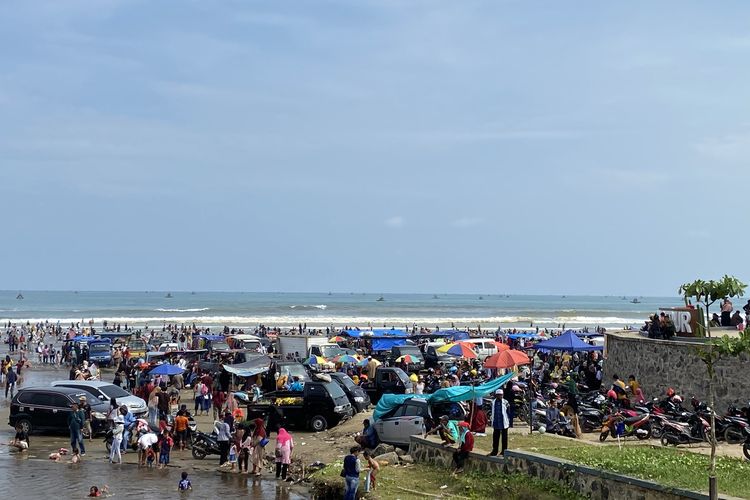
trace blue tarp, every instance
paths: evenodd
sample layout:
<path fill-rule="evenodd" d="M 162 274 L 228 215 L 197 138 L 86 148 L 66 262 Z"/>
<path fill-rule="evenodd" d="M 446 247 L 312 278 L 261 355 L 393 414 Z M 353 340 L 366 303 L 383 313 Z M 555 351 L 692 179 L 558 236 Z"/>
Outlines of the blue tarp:
<path fill-rule="evenodd" d="M 456 342 L 456 341 L 469 339 L 470 337 L 469 333 L 465 331 L 451 331 L 450 334 L 452 341 Z"/>
<path fill-rule="evenodd" d="M 504 386 L 515 374 L 511 372 L 488 382 L 477 386 L 459 386 L 440 389 L 433 394 L 416 396 L 426 399 L 430 404 L 434 404 L 446 402 L 455 402 L 468 401 L 480 397 L 488 396 Z M 414 397 L 414 394 L 394 395 L 396 394 L 384 394 L 379 401 L 373 413 L 373 421 L 379 420 L 380 418 L 405 401 Z"/>
<path fill-rule="evenodd" d="M 511 334 L 507 335 L 508 338 L 515 339 L 534 339 L 543 338 L 545 337 L 535 334 L 530 334 L 525 333 L 521 334 Z"/>
<path fill-rule="evenodd" d="M 555 350 L 576 352 L 577 351 L 598 351 L 603 350 L 603 347 L 591 345 L 581 340 L 576 334 L 571 331 L 568 331 L 560 336 L 537 343 L 534 347 L 539 350 Z"/>
<path fill-rule="evenodd" d="M 232 365 L 223 365 L 223 370 L 241 377 L 250 377 L 268 371 L 271 363 L 271 359 L 268 356 L 263 355 L 259 356 L 253 356 L 247 361 L 243 363 Z"/>
<path fill-rule="evenodd" d="M 77 336 L 70 339 L 68 340 L 70 341 L 74 341 L 79 342 L 83 341 L 84 342 L 90 342 L 96 340 L 94 337 L 82 336 Z"/>
<path fill-rule="evenodd" d="M 224 341 L 225 337 L 222 335 L 199 335 L 198 338 L 210 341 Z"/>
<path fill-rule="evenodd" d="M 390 336 L 403 337 L 407 337 L 408 335 L 404 330 L 396 329 L 372 329 L 373 336 Z"/>
<path fill-rule="evenodd" d="M 348 330 L 343 330 L 341 333 L 350 337 L 357 338 L 361 337 L 362 335 L 362 331 L 354 329 L 350 329 Z"/>
<path fill-rule="evenodd" d="M 392 347 L 406 345 L 406 339 L 387 339 L 380 338 L 372 340 L 372 351 L 381 351 L 390 350 Z"/>

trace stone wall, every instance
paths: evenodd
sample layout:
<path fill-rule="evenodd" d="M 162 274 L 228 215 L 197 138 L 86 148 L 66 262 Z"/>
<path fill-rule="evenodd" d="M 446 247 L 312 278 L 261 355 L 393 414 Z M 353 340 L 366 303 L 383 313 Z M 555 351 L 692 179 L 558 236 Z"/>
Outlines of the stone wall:
<path fill-rule="evenodd" d="M 466 470 L 476 470 L 489 474 L 527 474 L 539 479 L 557 482 L 593 500 L 651 500 L 708 499 L 707 495 L 682 489 L 666 487 L 652 482 L 577 465 L 568 461 L 534 453 L 506 450 L 505 456 L 495 457 L 471 453 L 465 464 Z M 416 462 L 425 462 L 444 467 L 448 470 L 452 467 L 452 449 L 447 449 L 437 442 L 412 435 L 409 453 Z M 720 498 L 731 498 L 721 495 Z"/>
<path fill-rule="evenodd" d="M 708 401 L 708 380 L 705 365 L 697 355 L 695 351 L 701 347 L 701 343 L 675 340 L 669 341 L 648 339 L 633 333 L 615 333 L 606 334 L 606 342 L 603 380 L 605 385 L 610 385 L 613 374 L 618 374 L 624 381 L 632 373 L 642 384 L 646 398 L 662 397 L 670 386 L 685 399 L 686 406 L 693 395 L 704 401 Z M 720 361 L 716 367 L 717 380 L 715 393 L 717 412 L 723 413 L 730 403 L 740 403 L 744 407 L 750 398 L 750 357 L 745 354 L 735 358 L 728 358 Z"/>

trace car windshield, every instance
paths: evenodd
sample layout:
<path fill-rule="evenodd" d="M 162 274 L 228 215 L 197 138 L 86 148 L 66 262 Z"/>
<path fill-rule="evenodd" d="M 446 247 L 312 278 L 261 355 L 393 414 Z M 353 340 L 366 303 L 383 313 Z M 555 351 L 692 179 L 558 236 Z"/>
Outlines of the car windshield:
<path fill-rule="evenodd" d="M 109 352 L 110 348 L 109 344 L 91 344 L 90 347 L 90 352 L 95 353 L 100 353 Z"/>
<path fill-rule="evenodd" d="M 351 378 L 347 375 L 343 375 L 336 377 L 341 381 L 342 381 L 347 388 L 351 389 L 357 387 L 356 385 Z"/>
<path fill-rule="evenodd" d="M 347 398 L 342 388 L 338 384 L 334 382 L 330 382 L 325 384 L 329 393 L 330 393 L 332 397 L 336 400 L 342 397 Z"/>
<path fill-rule="evenodd" d="M 230 349 L 229 345 L 225 342 L 220 341 L 216 341 L 211 343 L 211 348 L 214 350 L 228 350 Z"/>
<path fill-rule="evenodd" d="M 320 350 L 323 357 L 328 358 L 332 358 L 339 355 L 344 354 L 343 349 L 337 345 L 320 345 Z"/>
<path fill-rule="evenodd" d="M 103 386 L 99 388 L 109 399 L 127 397 L 131 395 L 131 394 L 120 388 L 115 385 L 106 385 L 108 386 Z"/>
<path fill-rule="evenodd" d="M 81 393 L 69 394 L 69 398 L 75 402 L 78 402 L 82 396 L 85 396 L 86 400 L 89 405 L 94 405 L 101 404 L 101 401 L 96 398 L 92 395 L 86 392 L 81 391 Z"/>
<path fill-rule="evenodd" d="M 292 363 L 294 364 L 283 365 L 279 366 L 279 372 L 282 374 L 287 375 L 287 377 L 298 377 L 301 379 L 307 379 L 307 374 L 305 370 L 304 366 L 298 363 Z"/>
<path fill-rule="evenodd" d="M 422 356 L 422 354 L 418 347 L 414 346 L 412 347 L 401 347 L 399 348 L 400 356 L 408 355 L 412 356 L 421 360 Z"/>
<path fill-rule="evenodd" d="M 140 340 L 135 340 L 137 341 L 130 341 L 128 344 L 128 348 L 131 350 L 144 350 L 146 346 L 145 342 Z"/>

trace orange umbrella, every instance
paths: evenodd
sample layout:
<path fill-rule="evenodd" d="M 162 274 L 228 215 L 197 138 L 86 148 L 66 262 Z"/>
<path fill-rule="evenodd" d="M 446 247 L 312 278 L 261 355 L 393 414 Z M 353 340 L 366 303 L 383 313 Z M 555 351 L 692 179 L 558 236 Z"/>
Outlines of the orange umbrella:
<path fill-rule="evenodd" d="M 489 368 L 501 369 L 502 368 L 510 368 L 519 365 L 530 364 L 530 359 L 526 354 L 520 351 L 510 349 L 498 353 L 488 358 L 484 363 L 484 367 Z"/>
<path fill-rule="evenodd" d="M 493 342 L 497 348 L 498 352 L 500 352 L 505 351 L 510 349 L 510 346 L 507 344 L 501 342 L 495 341 Z"/>

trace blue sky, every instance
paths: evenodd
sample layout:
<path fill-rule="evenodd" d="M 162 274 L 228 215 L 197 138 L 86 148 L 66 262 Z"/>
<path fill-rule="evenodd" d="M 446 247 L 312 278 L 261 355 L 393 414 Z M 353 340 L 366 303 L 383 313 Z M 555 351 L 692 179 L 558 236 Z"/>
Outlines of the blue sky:
<path fill-rule="evenodd" d="M 747 191 L 750 186 L 750 5 L 743 2 L 601 3 L 470 1 L 318 1 L 314 2 L 53 0 L 33 2 L 5 1 L 0 6 L 0 195 L 3 201 L 2 289 L 332 290 L 672 295 L 683 281 L 727 273 L 750 279 L 745 269 Z"/>

